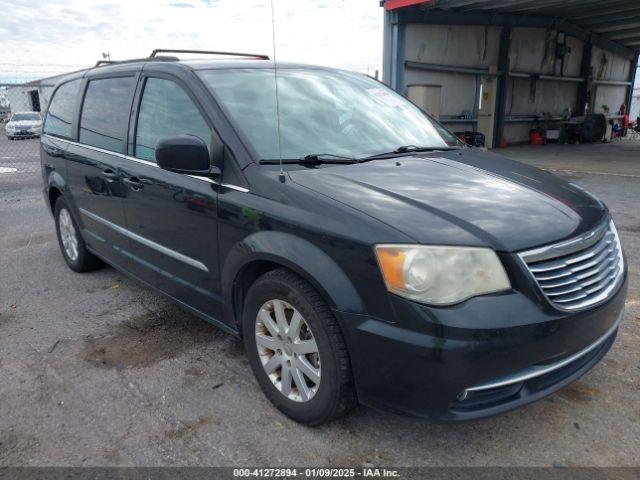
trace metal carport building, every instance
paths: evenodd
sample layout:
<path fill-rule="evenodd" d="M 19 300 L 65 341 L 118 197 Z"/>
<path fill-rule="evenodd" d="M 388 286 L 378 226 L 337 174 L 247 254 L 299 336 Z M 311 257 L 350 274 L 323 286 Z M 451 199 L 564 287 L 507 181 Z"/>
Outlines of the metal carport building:
<path fill-rule="evenodd" d="M 485 133 L 488 147 L 498 146 L 502 139 L 510 143 L 528 142 L 530 128 L 541 118 L 560 119 L 566 114 L 604 113 L 609 119 L 622 120 L 622 114 L 630 108 L 640 49 L 640 2 L 612 0 L 382 0 L 385 11 L 383 65 L 383 80 L 398 92 L 410 96 L 414 87 L 433 89 L 417 98 L 431 98 L 430 103 L 439 102 L 437 115 L 451 130 L 476 130 Z"/>

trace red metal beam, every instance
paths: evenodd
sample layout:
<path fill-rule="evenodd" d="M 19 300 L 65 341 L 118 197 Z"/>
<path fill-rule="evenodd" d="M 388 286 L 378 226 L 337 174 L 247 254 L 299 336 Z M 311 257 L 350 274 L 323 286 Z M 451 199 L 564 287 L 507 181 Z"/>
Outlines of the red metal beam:
<path fill-rule="evenodd" d="M 428 3 L 434 0 L 386 0 L 383 7 L 387 10 L 393 10 L 423 3 Z"/>

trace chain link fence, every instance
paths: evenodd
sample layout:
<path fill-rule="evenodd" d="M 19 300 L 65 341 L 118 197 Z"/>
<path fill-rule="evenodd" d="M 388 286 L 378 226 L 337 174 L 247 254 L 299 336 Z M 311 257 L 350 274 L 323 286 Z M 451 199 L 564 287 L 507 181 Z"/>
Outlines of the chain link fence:
<path fill-rule="evenodd" d="M 0 82 L 0 195 L 6 196 L 21 185 L 35 185 L 41 182 L 40 177 L 39 142 L 42 129 L 43 112 L 45 111 L 55 84 L 51 82 L 32 81 L 28 82 Z"/>

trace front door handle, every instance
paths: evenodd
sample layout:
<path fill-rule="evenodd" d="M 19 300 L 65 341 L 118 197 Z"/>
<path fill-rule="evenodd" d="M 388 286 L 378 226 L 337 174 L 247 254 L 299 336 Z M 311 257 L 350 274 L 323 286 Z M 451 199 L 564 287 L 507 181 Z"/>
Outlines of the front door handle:
<path fill-rule="evenodd" d="M 138 191 L 142 189 L 144 185 L 138 178 L 134 177 L 129 177 L 131 178 L 127 178 L 123 179 L 123 183 L 125 184 L 134 191 Z"/>
<path fill-rule="evenodd" d="M 113 181 L 118 179 L 118 175 L 116 172 L 109 168 L 106 169 L 102 171 L 102 175 L 109 180 Z"/>

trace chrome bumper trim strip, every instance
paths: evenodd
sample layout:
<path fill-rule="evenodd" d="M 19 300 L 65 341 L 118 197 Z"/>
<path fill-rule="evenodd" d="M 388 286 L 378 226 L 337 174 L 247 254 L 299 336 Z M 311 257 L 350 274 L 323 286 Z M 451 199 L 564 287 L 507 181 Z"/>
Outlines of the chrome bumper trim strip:
<path fill-rule="evenodd" d="M 624 316 L 624 308 L 619 315 L 615 323 L 606 333 L 593 343 L 578 352 L 555 363 L 548 365 L 533 366 L 510 375 L 493 381 L 465 389 L 463 393 L 457 399 L 464 400 L 470 392 L 477 392 L 505 386 L 525 381 L 547 374 L 563 367 L 577 360 L 603 344 L 614 332 L 619 326 Z"/>

